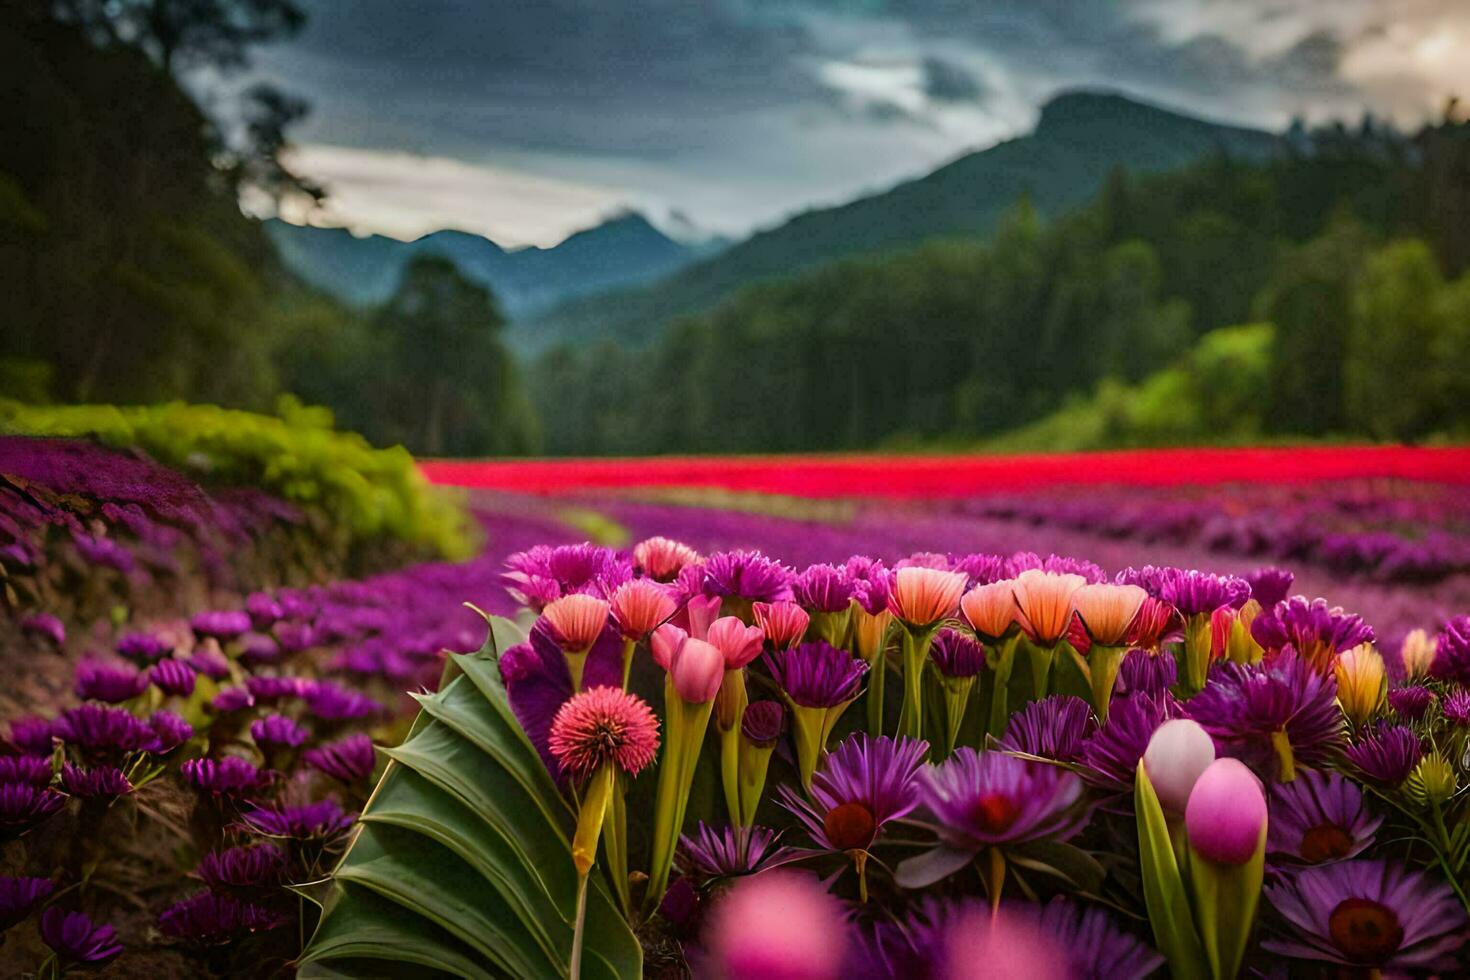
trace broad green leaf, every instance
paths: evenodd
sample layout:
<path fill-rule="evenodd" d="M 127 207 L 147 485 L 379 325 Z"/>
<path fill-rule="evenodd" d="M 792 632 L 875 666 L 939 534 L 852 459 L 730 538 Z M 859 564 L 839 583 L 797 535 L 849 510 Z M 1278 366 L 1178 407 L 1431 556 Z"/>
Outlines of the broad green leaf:
<path fill-rule="evenodd" d="M 480 977 L 488 973 L 472 950 L 426 919 L 405 915 L 400 907 L 371 891 L 340 883 L 333 883 L 333 896 L 326 901 L 327 913 L 300 965 L 298 977 L 354 976 L 423 977 L 426 969 L 457 977 Z M 365 962 L 333 966 L 327 962 L 347 959 Z"/>
<path fill-rule="evenodd" d="M 1189 897 L 1175 854 L 1167 823 L 1161 805 L 1140 761 L 1136 774 L 1135 806 L 1140 848 L 1140 869 L 1148 912 L 1159 950 L 1167 959 L 1171 974 L 1177 980 L 1194 980 L 1206 977 L 1205 956 L 1194 924 Z"/>

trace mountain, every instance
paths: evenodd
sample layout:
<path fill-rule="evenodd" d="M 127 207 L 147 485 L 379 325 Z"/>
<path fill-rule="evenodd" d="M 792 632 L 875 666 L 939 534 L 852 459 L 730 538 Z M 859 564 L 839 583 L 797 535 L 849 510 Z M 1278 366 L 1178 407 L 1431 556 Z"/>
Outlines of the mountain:
<path fill-rule="evenodd" d="M 1172 170 L 1216 152 L 1254 160 L 1279 151 L 1281 139 L 1263 131 L 1210 122 L 1106 92 L 1079 91 L 1059 95 L 1045 105 L 1031 133 L 961 157 L 923 177 L 840 206 L 808 211 L 653 284 L 575 300 L 513 325 L 509 342 L 525 350 L 611 337 L 637 346 L 652 341 L 672 318 L 708 310 L 743 286 L 851 255 L 892 250 L 938 237 L 986 235 L 1003 213 L 1025 194 L 1042 215 L 1053 216 L 1087 201 L 1116 166 L 1140 173 Z"/>
<path fill-rule="evenodd" d="M 413 256 L 432 253 L 452 260 L 465 276 L 490 287 L 510 318 L 525 317 L 567 300 L 596 292 L 639 285 L 670 274 L 713 251 L 712 245 L 686 245 L 665 235 L 640 214 L 627 211 L 591 229 L 575 233 L 552 248 L 507 249 L 482 236 L 460 231 L 437 231 L 408 243 L 378 235 L 358 237 L 345 229 L 298 226 L 274 218 L 264 223 L 285 263 L 309 283 L 355 305 L 377 304 L 388 298 L 396 287 L 402 268 Z"/>

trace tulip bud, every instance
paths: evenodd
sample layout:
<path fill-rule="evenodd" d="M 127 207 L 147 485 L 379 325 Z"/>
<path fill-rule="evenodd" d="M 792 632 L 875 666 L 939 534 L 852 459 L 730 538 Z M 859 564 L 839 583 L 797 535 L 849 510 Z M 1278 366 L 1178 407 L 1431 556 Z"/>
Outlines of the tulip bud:
<path fill-rule="evenodd" d="M 961 608 L 964 618 L 977 633 L 992 640 L 1004 636 L 1014 623 L 1017 610 L 1012 581 L 1008 580 L 977 586 L 964 595 L 961 601 Z"/>
<path fill-rule="evenodd" d="M 1400 654 L 1406 678 L 1413 679 L 1424 677 L 1428 675 L 1436 655 L 1437 640 L 1429 636 L 1423 628 L 1410 631 L 1403 640 Z"/>
<path fill-rule="evenodd" d="M 737 670 L 744 667 L 760 654 L 765 637 L 763 630 L 756 626 L 747 626 L 739 619 L 733 616 L 720 618 L 710 625 L 707 635 L 708 642 L 720 650 L 724 658 L 724 669 Z"/>
<path fill-rule="evenodd" d="M 1164 810 L 1176 816 L 1183 815 L 1197 781 L 1215 760 L 1215 749 L 1212 739 L 1197 722 L 1185 718 L 1164 722 L 1154 733 L 1143 756 L 1144 768 Z"/>
<path fill-rule="evenodd" d="M 685 641 L 674 656 L 668 673 L 675 691 L 682 700 L 690 704 L 702 704 L 713 700 L 720 688 L 723 679 L 725 659 L 720 650 L 708 642 L 691 638 Z"/>
<path fill-rule="evenodd" d="M 1335 665 L 1339 701 L 1345 714 L 1354 725 L 1362 726 L 1379 708 L 1385 699 L 1387 683 L 1385 665 L 1379 653 L 1370 644 L 1361 644 L 1338 655 Z"/>
<path fill-rule="evenodd" d="M 1219 864 L 1240 865 L 1250 861 L 1261 846 L 1267 819 L 1266 803 L 1259 780 L 1238 760 L 1226 758 L 1217 760 L 1208 766 L 1195 783 L 1185 808 L 1185 826 L 1190 847 L 1200 855 Z"/>
<path fill-rule="evenodd" d="M 689 638 L 689 634 L 681 628 L 671 624 L 665 624 L 654 631 L 650 638 L 650 650 L 655 663 L 666 671 L 670 669 L 677 651 Z"/>

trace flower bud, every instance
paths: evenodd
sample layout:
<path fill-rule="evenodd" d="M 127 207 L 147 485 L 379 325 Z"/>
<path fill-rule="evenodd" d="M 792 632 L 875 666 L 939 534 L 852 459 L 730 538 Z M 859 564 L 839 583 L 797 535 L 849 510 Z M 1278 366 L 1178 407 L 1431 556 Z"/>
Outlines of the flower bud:
<path fill-rule="evenodd" d="M 1424 677 L 1428 675 L 1436 655 L 1437 644 L 1435 638 L 1429 636 L 1425 630 L 1421 628 L 1410 631 L 1405 637 L 1401 647 L 1400 654 L 1406 678 L 1413 679 Z"/>
<path fill-rule="evenodd" d="M 1177 815 L 1183 814 L 1198 779 L 1215 760 L 1215 749 L 1212 739 L 1197 722 L 1187 719 L 1176 719 L 1163 723 L 1151 737 L 1143 757 L 1145 770 L 1164 811 Z"/>
<path fill-rule="evenodd" d="M 641 640 L 671 617 L 678 607 L 667 588 L 649 579 L 631 579 L 619 587 L 611 597 L 611 611 L 624 637 L 630 640 Z"/>
<path fill-rule="evenodd" d="M 1339 703 L 1350 721 L 1361 727 L 1383 704 L 1386 692 L 1386 668 L 1381 656 L 1371 645 L 1364 643 L 1350 649 L 1338 655 L 1335 664 Z"/>
<path fill-rule="evenodd" d="M 890 608 L 898 619 L 911 628 L 923 628 L 932 626 L 955 612 L 966 583 L 966 577 L 963 573 L 951 572 L 938 569 L 910 566 L 898 570 L 895 576 Z"/>
<path fill-rule="evenodd" d="M 724 658 L 724 669 L 736 670 L 744 667 L 760 654 L 765 637 L 761 628 L 756 626 L 746 626 L 739 618 L 731 616 L 719 619 L 710 625 L 707 635 L 708 642 L 720 650 Z"/>
<path fill-rule="evenodd" d="M 1186 804 L 1185 823 L 1189 845 L 1201 856 L 1216 863 L 1238 865 L 1250 861 L 1261 844 L 1267 821 L 1267 809 L 1260 781 L 1238 760 L 1227 758 L 1214 761 L 1197 780 Z"/>
<path fill-rule="evenodd" d="M 691 638 L 683 643 L 674 655 L 669 670 L 669 676 L 679 697 L 688 704 L 701 704 L 711 701 L 719 691 L 724 676 L 725 659 L 720 650 L 708 642 Z"/>
<path fill-rule="evenodd" d="M 964 618 L 979 635 L 993 639 L 1003 636 L 1015 621 L 1017 609 L 1011 579 L 986 585 L 977 586 L 964 595 L 961 601 L 961 607 Z"/>
<path fill-rule="evenodd" d="M 801 641 L 810 623 L 810 615 L 798 603 L 782 601 L 773 603 L 757 602 L 752 606 L 755 620 L 774 649 L 786 649 Z"/>

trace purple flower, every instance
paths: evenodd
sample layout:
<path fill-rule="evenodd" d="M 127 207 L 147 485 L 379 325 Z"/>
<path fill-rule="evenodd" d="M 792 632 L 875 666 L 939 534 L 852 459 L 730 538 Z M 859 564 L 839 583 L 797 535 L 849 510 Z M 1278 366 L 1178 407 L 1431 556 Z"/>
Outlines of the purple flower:
<path fill-rule="evenodd" d="M 858 695 L 862 679 L 868 668 L 868 663 L 819 640 L 801 644 L 786 651 L 771 651 L 764 657 L 774 679 L 795 705 L 811 708 L 829 708 L 848 702 Z"/>
<path fill-rule="evenodd" d="M 318 643 L 318 630 L 310 624 L 281 622 L 274 627 L 272 634 L 279 648 L 286 653 L 293 653 L 308 649 Z"/>
<path fill-rule="evenodd" d="M 1358 616 L 1345 613 L 1342 609 L 1328 606 L 1325 599 L 1308 600 L 1297 595 L 1262 611 L 1251 624 L 1251 636 L 1269 653 L 1282 651 L 1289 646 L 1318 673 L 1331 673 L 1333 660 L 1336 654 L 1375 639 L 1374 631 Z"/>
<path fill-rule="evenodd" d="M 287 854 L 281 847 L 273 843 L 260 843 L 212 852 L 204 857 L 195 871 L 212 891 L 222 892 L 268 888 L 280 885 L 286 880 Z"/>
<path fill-rule="evenodd" d="M 370 697 L 359 692 L 349 690 L 327 681 L 317 681 L 308 686 L 304 695 L 309 709 L 316 717 L 328 721 L 340 721 L 364 718 L 381 712 L 383 707 Z"/>
<path fill-rule="evenodd" d="M 854 591 L 853 585 L 847 578 L 844 570 L 829 564 L 816 564 L 809 567 L 790 581 L 793 600 L 810 611 L 836 613 L 846 611 L 849 607 Z"/>
<path fill-rule="evenodd" d="M 153 734 L 139 719 L 123 709 L 95 704 L 85 704 L 65 711 L 55 722 L 53 733 L 67 744 L 98 755 L 123 754 L 145 748 L 153 741 Z"/>
<path fill-rule="evenodd" d="M 148 632 L 134 632 L 123 635 L 117 642 L 116 649 L 119 654 L 132 660 L 150 663 L 160 658 L 172 650 L 172 645 L 154 633 Z"/>
<path fill-rule="evenodd" d="M 752 602 L 775 602 L 792 600 L 793 570 L 776 560 L 769 558 L 757 551 L 743 551 L 720 552 L 708 557 L 703 564 L 702 592 L 710 596 L 737 597 Z"/>
<path fill-rule="evenodd" d="M 1294 573 L 1274 566 L 1265 566 L 1250 572 L 1245 577 L 1250 586 L 1251 596 L 1263 609 L 1272 608 L 1288 596 L 1295 580 Z"/>
<path fill-rule="evenodd" d="M 18 750 L 28 755 L 49 756 L 52 752 L 56 724 L 51 720 L 38 717 L 25 717 L 13 720 L 10 724 L 9 742 Z"/>
<path fill-rule="evenodd" d="M 117 941 L 116 931 L 112 925 L 97 925 L 83 913 L 68 912 L 55 905 L 41 913 L 39 930 L 43 941 L 64 963 L 97 965 L 107 962 L 121 953 L 124 949 Z"/>
<path fill-rule="evenodd" d="M 1346 750 L 1346 759 L 1371 780 L 1391 786 L 1397 786 L 1411 774 L 1422 756 L 1422 749 L 1418 737 L 1407 727 L 1380 723 L 1374 731 Z"/>
<path fill-rule="evenodd" d="M 372 774 L 376 763 L 376 753 L 370 737 L 363 733 L 356 733 L 338 741 L 307 750 L 302 757 L 308 766 L 346 783 L 353 783 L 367 778 Z"/>
<path fill-rule="evenodd" d="M 220 690 L 211 703 L 214 710 L 220 713 L 228 713 L 243 710 L 254 706 L 255 698 L 247 688 L 237 687 L 228 687 Z"/>
<path fill-rule="evenodd" d="M 1447 622 L 1437 639 L 1435 655 L 1430 667 L 1430 674 L 1436 678 L 1454 681 L 1462 685 L 1470 686 L 1470 616 L 1457 616 Z"/>
<path fill-rule="evenodd" d="M 267 931 L 286 925 L 293 918 L 285 912 L 239 901 L 235 898 L 206 891 L 174 905 L 159 916 L 160 929 L 167 936 L 198 947 L 216 946 L 231 942 L 243 933 Z"/>
<path fill-rule="evenodd" d="M 700 820 L 695 837 L 681 836 L 682 847 L 689 860 L 691 873 L 707 878 L 725 878 L 754 874 L 801 859 L 808 853 L 794 848 L 775 846 L 776 832 L 760 826 L 740 827 L 727 827 L 717 831 Z"/>
<path fill-rule="evenodd" d="M 1100 566 L 1086 560 L 1052 554 L 1043 559 L 1035 552 L 1016 552 L 1006 561 L 1005 572 L 995 580 L 1017 577 L 1021 572 L 1034 569 L 1057 575 L 1074 574 L 1082 576 L 1087 582 L 1095 584 L 1106 581 L 1107 576 Z"/>
<path fill-rule="evenodd" d="M 505 651 L 500 657 L 499 667 L 512 709 L 518 721 L 553 775 L 560 778 L 560 768 L 550 752 L 549 735 L 552 721 L 560 707 L 572 694 L 571 680 L 566 660 L 549 628 L 539 622 L 531 631 L 528 643 L 519 644 Z M 583 677 L 584 690 L 599 686 L 620 686 L 623 641 L 617 627 L 608 626 L 587 654 Z"/>
<path fill-rule="evenodd" d="M 948 554 L 948 569 L 965 573 L 967 577 L 966 591 L 978 585 L 991 584 L 1013 576 L 1008 559 L 998 554 L 980 553 L 962 555 Z"/>
<path fill-rule="evenodd" d="M 1424 717 L 1433 702 L 1434 696 L 1429 689 L 1421 685 L 1412 685 L 1393 689 L 1388 692 L 1387 699 L 1390 706 L 1400 717 L 1414 722 Z"/>
<path fill-rule="evenodd" d="M 633 575 L 632 561 L 609 549 L 587 543 L 554 547 L 538 546 L 512 555 L 505 561 L 509 570 L 501 579 L 514 600 L 539 612 L 550 601 L 572 593 L 609 594 Z"/>
<path fill-rule="evenodd" d="M 1159 571 L 1158 590 L 1157 597 L 1175 606 L 1183 616 L 1208 615 L 1222 607 L 1240 608 L 1250 597 L 1251 586 L 1244 579 L 1176 568 L 1166 568 Z M 1148 586 L 1139 581 L 1141 586 L 1148 590 Z"/>
<path fill-rule="evenodd" d="M 248 596 L 245 604 L 247 613 L 257 629 L 266 629 L 285 616 L 285 611 L 281 604 L 266 592 L 255 592 Z"/>
<path fill-rule="evenodd" d="M 185 761 L 180 768 L 185 782 L 197 789 L 215 796 L 246 796 L 266 787 L 273 781 L 275 774 L 268 770 L 262 770 L 241 757 L 229 756 L 218 760 L 210 759 L 196 759 Z"/>
<path fill-rule="evenodd" d="M 1291 862 L 1318 864 L 1354 857 L 1370 845 L 1383 819 L 1366 805 L 1361 791 L 1355 783 L 1339 774 L 1305 770 L 1292 782 L 1277 784 L 1271 788 L 1267 849 L 1272 855 L 1284 856 Z"/>
<path fill-rule="evenodd" d="M 883 563 L 864 556 L 852 556 L 845 565 L 843 572 L 853 587 L 853 597 L 869 615 L 879 615 L 888 609 L 892 591 L 892 571 L 886 568 Z"/>
<path fill-rule="evenodd" d="M 81 557 L 91 564 L 125 573 L 131 571 L 135 564 L 134 556 L 130 551 L 112 538 L 73 533 L 72 537 L 73 543 Z"/>
<path fill-rule="evenodd" d="M 217 647 L 200 645 L 185 662 L 198 673 L 217 681 L 227 679 L 230 675 L 230 662 Z"/>
<path fill-rule="evenodd" d="M 306 741 L 310 733 L 305 727 L 282 715 L 272 714 L 252 722 L 250 732 L 253 740 L 262 748 L 296 748 Z"/>
<path fill-rule="evenodd" d="M 1143 649 L 1129 650 L 1121 662 L 1114 692 L 1115 697 L 1124 697 L 1142 693 L 1156 699 L 1162 698 L 1177 680 L 1177 662 L 1173 656 L 1166 654 L 1155 654 Z"/>
<path fill-rule="evenodd" d="M 252 830 L 268 836 L 305 840 L 334 838 L 349 829 L 357 817 L 355 813 L 345 813 L 334 800 L 325 800 L 300 806 L 266 807 L 255 807 L 244 815 L 244 821 Z"/>
<path fill-rule="evenodd" d="M 1082 750 L 1082 761 L 1086 768 L 1084 772 L 1089 782 L 1111 790 L 1131 792 L 1135 783 L 1137 767 L 1155 731 L 1166 721 L 1182 717 L 1184 712 L 1172 697 L 1153 698 L 1145 694 L 1139 694 L 1112 704 L 1108 719 L 1085 743 Z"/>
<path fill-rule="evenodd" d="M 1441 705 L 1441 712 L 1445 719 L 1458 726 L 1470 726 L 1470 690 L 1460 689 L 1448 693 L 1444 698 Z M 13 723 L 12 732 L 15 727 Z"/>
<path fill-rule="evenodd" d="M 20 622 L 20 628 L 22 633 L 42 638 L 57 647 L 65 645 L 66 634 L 65 626 L 59 618 L 49 613 L 35 613 L 23 617 Z"/>
<path fill-rule="evenodd" d="M 54 890 L 54 884 L 50 879 L 38 877 L 0 877 L 0 933 L 26 919 Z"/>
<path fill-rule="evenodd" d="M 1098 730 L 1090 706 L 1080 698 L 1069 695 L 1052 695 L 1040 701 L 1028 703 L 1022 710 L 1013 714 L 998 745 L 1001 749 L 1063 762 L 1074 762 L 1082 759 L 1085 743 Z"/>
<path fill-rule="evenodd" d="M 78 664 L 74 686 L 75 694 L 82 700 L 97 700 L 115 704 L 127 701 L 141 694 L 148 687 L 148 678 L 131 665 L 125 663 L 111 664 L 86 658 Z"/>
<path fill-rule="evenodd" d="M 781 735 L 785 720 L 785 707 L 781 702 L 770 700 L 763 700 L 750 703 L 743 714 L 741 722 L 741 733 L 745 738 L 762 747 L 772 747 Z"/>
<path fill-rule="evenodd" d="M 171 658 L 161 660 L 149 669 L 149 678 L 153 685 L 168 695 L 187 697 L 193 693 L 196 683 L 196 675 L 187 663 L 181 660 Z"/>
<path fill-rule="evenodd" d="M 982 672 L 986 663 L 985 649 L 978 640 L 956 630 L 946 628 L 938 631 L 933 638 L 930 653 L 931 659 L 941 675 L 951 678 L 963 678 L 974 677 Z"/>
<path fill-rule="evenodd" d="M 1457 971 L 1464 963 L 1456 954 L 1470 936 L 1465 913 L 1449 887 L 1426 874 L 1380 860 L 1356 860 L 1309 868 L 1267 886 L 1264 894 L 1288 927 L 1281 937 L 1265 938 L 1263 948 L 1278 955 L 1335 964 L 1356 969 L 1384 970 L 1397 974 L 1442 970 Z"/>
<path fill-rule="evenodd" d="M 246 689 L 257 704 L 270 704 L 286 699 L 304 697 L 312 684 L 306 679 L 294 676 L 253 676 L 246 679 Z"/>
<path fill-rule="evenodd" d="M 60 809 L 65 802 L 64 796 L 48 788 L 40 787 L 27 783 L 0 783 L 0 840 L 8 840 L 21 835 Z"/>
<path fill-rule="evenodd" d="M 156 712 L 148 719 L 147 724 L 154 737 L 152 743 L 146 747 L 148 751 L 157 755 L 165 755 L 175 750 L 194 736 L 194 727 L 178 715 L 172 712 L 161 710 Z"/>
<path fill-rule="evenodd" d="M 250 613 L 236 610 L 213 610 L 201 612 L 192 617 L 189 624 L 195 633 L 203 637 L 213 637 L 221 641 L 231 640 L 249 631 L 252 625 Z"/>
<path fill-rule="evenodd" d="M 905 817 L 918 806 L 921 796 L 920 775 L 929 746 L 927 742 L 906 738 L 873 737 L 860 732 L 849 737 L 827 756 L 822 769 L 813 775 L 810 793 L 804 798 L 787 785 L 780 788 L 780 802 L 800 820 L 818 846 L 833 851 L 869 850 L 887 822 Z"/>
<path fill-rule="evenodd" d="M 87 769 L 68 763 L 63 766 L 61 777 L 62 788 L 71 796 L 82 798 L 114 798 L 131 792 L 133 788 L 120 769 L 114 766 L 103 766 Z"/>
<path fill-rule="evenodd" d="M 23 783 L 39 787 L 47 786 L 51 782 L 53 775 L 52 763 L 50 757 L 24 756 L 0 756 L 0 783 Z"/>
<path fill-rule="evenodd" d="M 1221 661 L 1212 668 L 1205 688 L 1188 702 L 1188 712 L 1212 736 L 1223 753 L 1239 758 L 1258 772 L 1269 773 L 1300 762 L 1315 767 L 1330 761 L 1344 744 L 1344 720 L 1336 699 L 1336 680 L 1332 674 L 1318 674 L 1292 652 L 1249 665 Z"/>
<path fill-rule="evenodd" d="M 281 649 L 277 642 L 269 636 L 258 633 L 248 633 L 241 642 L 240 653 L 241 660 L 251 664 L 268 663 L 279 659 L 281 655 Z"/>
<path fill-rule="evenodd" d="M 943 841 L 953 848 L 971 852 L 990 846 L 1045 839 L 1066 840 L 1082 829 L 1087 819 L 1086 808 L 1079 805 L 1083 796 L 1083 783 L 1076 775 L 1047 764 L 1031 762 L 999 752 L 978 752 L 969 746 L 958 748 L 946 762 L 925 772 L 923 801 Z"/>

